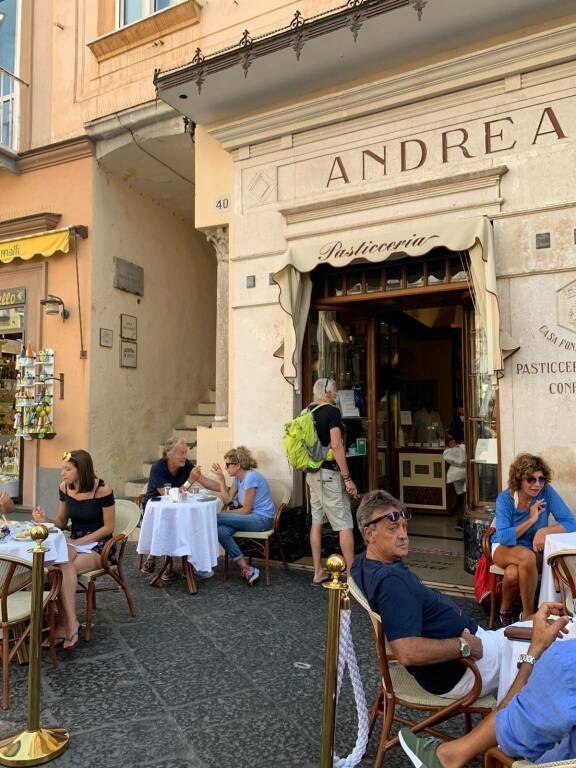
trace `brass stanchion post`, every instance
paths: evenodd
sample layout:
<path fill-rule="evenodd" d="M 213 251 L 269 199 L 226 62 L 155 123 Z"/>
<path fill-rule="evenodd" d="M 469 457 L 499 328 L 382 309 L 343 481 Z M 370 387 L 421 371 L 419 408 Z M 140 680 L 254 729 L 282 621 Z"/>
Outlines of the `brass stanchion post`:
<path fill-rule="evenodd" d="M 326 564 L 331 576 L 331 580 L 323 585 L 328 591 L 327 632 L 325 659 L 324 693 L 322 719 L 320 768 L 333 768 L 334 744 L 338 663 L 339 649 L 340 619 L 340 613 L 342 602 L 347 590 L 347 583 L 340 579 L 345 570 L 345 563 L 341 555 L 333 555 L 328 558 Z"/>
<path fill-rule="evenodd" d="M 49 534 L 45 526 L 37 525 L 32 528 L 31 535 L 35 545 L 33 552 L 30 638 L 29 645 L 29 670 L 27 728 L 15 735 L 0 741 L 0 764 L 8 766 L 31 766 L 47 762 L 58 756 L 67 748 L 69 741 L 69 733 L 63 728 L 40 728 L 41 652 L 41 644 L 43 613 L 43 596 L 44 554 L 47 550 L 41 546 Z"/>

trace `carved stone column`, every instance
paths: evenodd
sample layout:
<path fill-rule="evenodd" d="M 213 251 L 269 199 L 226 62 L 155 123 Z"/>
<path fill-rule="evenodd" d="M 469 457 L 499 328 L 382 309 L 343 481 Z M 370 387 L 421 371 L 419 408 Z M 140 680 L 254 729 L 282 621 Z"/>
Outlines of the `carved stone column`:
<path fill-rule="evenodd" d="M 229 291 L 228 287 L 229 273 L 228 269 L 229 259 L 228 227 L 214 227 L 200 230 L 214 248 L 217 261 L 217 297 L 216 320 L 216 341 L 215 380 L 216 394 L 214 426 L 222 426 L 227 424 L 228 420 L 228 356 L 229 352 L 228 341 L 229 334 L 228 325 L 229 303 Z"/>

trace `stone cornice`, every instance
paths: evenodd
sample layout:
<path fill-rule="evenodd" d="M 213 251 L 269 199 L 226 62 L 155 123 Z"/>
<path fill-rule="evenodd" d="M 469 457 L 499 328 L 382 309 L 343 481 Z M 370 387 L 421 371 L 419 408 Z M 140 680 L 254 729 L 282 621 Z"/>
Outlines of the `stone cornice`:
<path fill-rule="evenodd" d="M 78 160 L 93 156 L 93 143 L 88 137 L 83 136 L 28 150 L 19 154 L 16 164 L 17 170 L 22 173 Z"/>
<path fill-rule="evenodd" d="M 343 91 L 300 102 L 266 113 L 251 116 L 209 128 L 209 132 L 229 151 L 239 147 L 271 140 L 278 137 L 348 120 L 420 101 L 424 110 L 426 100 L 455 91 L 468 89 L 511 76 L 560 64 L 576 58 L 576 23 L 566 26 L 496 46 L 379 81 L 353 87 Z"/>
<path fill-rule="evenodd" d="M 336 217 L 351 213 L 372 209 L 380 205 L 396 205 L 424 198 L 428 199 L 449 194 L 452 195 L 473 190 L 499 186 L 500 178 L 508 172 L 506 164 L 459 173 L 448 177 L 430 177 L 414 182 L 399 185 L 395 183 L 379 189 L 341 196 L 327 200 L 323 198 L 303 204 L 278 208 L 279 212 L 283 214 L 288 225 L 328 217 Z"/>

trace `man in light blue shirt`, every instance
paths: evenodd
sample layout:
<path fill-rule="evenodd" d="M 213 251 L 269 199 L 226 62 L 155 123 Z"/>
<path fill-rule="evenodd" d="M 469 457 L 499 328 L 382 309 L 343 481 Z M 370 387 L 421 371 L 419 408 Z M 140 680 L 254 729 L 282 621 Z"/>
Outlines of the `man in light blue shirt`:
<path fill-rule="evenodd" d="M 526 653 L 521 656 L 518 675 L 498 710 L 492 713 L 467 735 L 451 742 L 443 742 L 430 737 L 419 737 L 406 728 L 400 730 L 401 746 L 416 768 L 461 768 L 475 757 L 483 754 L 491 747 L 498 745 L 509 757 L 522 757 L 537 763 L 574 759 L 576 755 L 576 640 L 568 639 L 554 643 L 561 632 L 565 633 L 569 618 L 565 616 L 548 622 L 549 615 L 563 612 L 561 604 L 545 602 L 534 616 L 532 639 Z"/>

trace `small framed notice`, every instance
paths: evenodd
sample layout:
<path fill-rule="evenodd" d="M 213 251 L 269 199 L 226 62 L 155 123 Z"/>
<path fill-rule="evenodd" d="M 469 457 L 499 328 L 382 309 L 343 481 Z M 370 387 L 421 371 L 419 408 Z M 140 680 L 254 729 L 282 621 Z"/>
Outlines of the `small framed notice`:
<path fill-rule="evenodd" d="M 121 321 L 120 338 L 132 341 L 137 341 L 137 318 L 131 315 L 121 314 L 120 319 Z"/>
<path fill-rule="evenodd" d="M 113 344 L 113 331 L 110 329 L 100 328 L 100 339 L 99 343 L 101 347 L 112 348 Z"/>
<path fill-rule="evenodd" d="M 127 368 L 137 368 L 137 344 L 131 341 L 121 340 L 120 343 L 120 367 Z"/>

